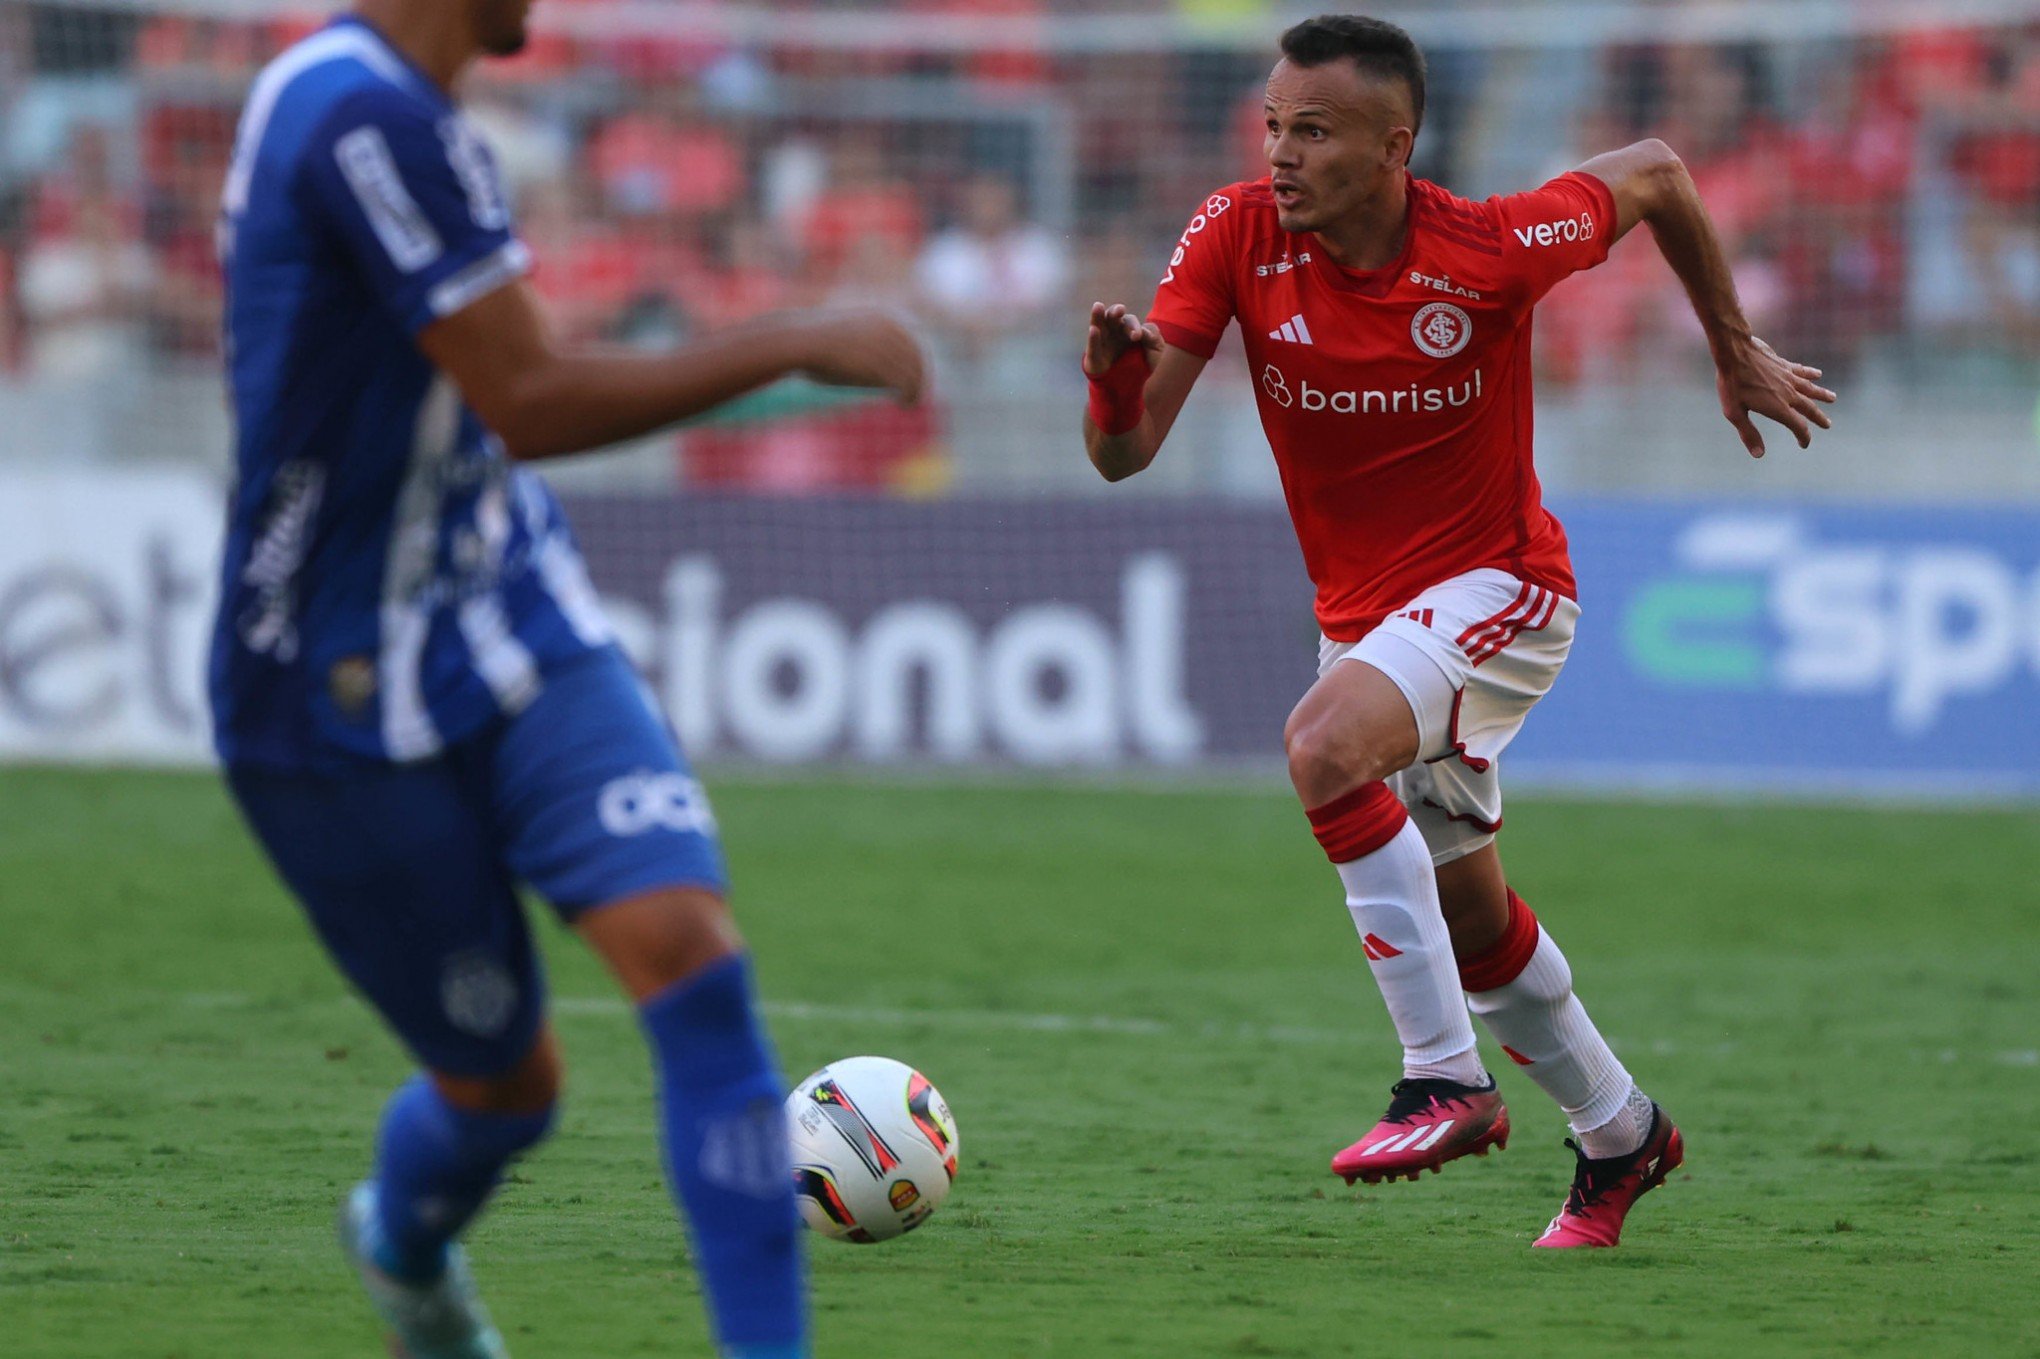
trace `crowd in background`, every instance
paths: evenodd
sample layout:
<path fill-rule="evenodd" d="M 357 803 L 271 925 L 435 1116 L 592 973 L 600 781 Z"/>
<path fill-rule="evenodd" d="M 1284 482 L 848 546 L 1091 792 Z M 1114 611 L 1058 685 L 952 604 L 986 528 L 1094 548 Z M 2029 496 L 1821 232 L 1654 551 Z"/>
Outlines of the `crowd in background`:
<path fill-rule="evenodd" d="M 1189 210 L 1216 184 L 1260 174 L 1260 53 L 1205 50 L 1083 56 L 1027 44 L 966 52 L 737 46 L 703 39 L 638 36 L 579 40 L 551 33 L 477 84 L 470 107 L 503 163 L 555 322 L 571 335 L 659 345 L 777 308 L 835 301 L 906 302 L 935 338 L 945 402 L 985 409 L 1069 384 L 1076 319 L 1092 297 L 1144 303 Z M 1656 134 L 1683 154 L 1723 233 L 1757 329 L 1789 352 L 1821 355 L 1831 374 L 1894 355 L 1905 372 L 1968 364 L 1963 380 L 2029 384 L 2040 349 L 2040 24 L 2028 30 L 1922 32 L 1796 53 L 1787 72 L 1774 49 L 1717 45 L 1612 47 L 1542 64 L 1497 52 L 1433 51 L 1434 90 L 1417 169 L 1467 193 L 1522 186 L 1591 152 Z M 24 58 L 0 142 L 0 374 L 76 382 L 115 381 L 138 366 L 216 363 L 218 291 L 212 228 L 238 104 L 253 70 L 310 24 L 112 16 L 18 5 L 0 12 Z M 767 486 L 935 486 L 954 420 L 940 407 L 879 417 L 795 408 L 747 425 L 697 431 L 683 445 L 693 479 Z M 1693 365 L 1702 350 L 1675 283 L 1645 246 L 1562 288 L 1540 313 L 1540 361 L 1555 386 L 1646 382 Z M 903 0 L 894 11 L 1049 18 L 1038 0 Z M 1554 116 L 1524 132 L 1524 102 Z"/>

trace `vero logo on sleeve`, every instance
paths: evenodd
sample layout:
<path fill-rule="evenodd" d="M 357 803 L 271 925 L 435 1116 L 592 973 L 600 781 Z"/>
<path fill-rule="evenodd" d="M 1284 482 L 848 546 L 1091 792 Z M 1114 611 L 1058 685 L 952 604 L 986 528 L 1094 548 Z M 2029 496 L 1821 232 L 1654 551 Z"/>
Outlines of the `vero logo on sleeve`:
<path fill-rule="evenodd" d="M 1514 234 L 1525 248 L 1545 247 L 1594 239 L 1596 226 L 1591 213 L 1583 213 L 1578 217 L 1514 228 Z"/>

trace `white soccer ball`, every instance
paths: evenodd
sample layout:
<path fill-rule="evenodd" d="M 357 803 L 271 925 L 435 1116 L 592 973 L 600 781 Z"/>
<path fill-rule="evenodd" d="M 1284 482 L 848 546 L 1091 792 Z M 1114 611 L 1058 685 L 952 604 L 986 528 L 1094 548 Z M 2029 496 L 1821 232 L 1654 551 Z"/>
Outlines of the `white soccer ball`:
<path fill-rule="evenodd" d="M 945 1199 L 958 1169 L 958 1132 L 947 1103 L 924 1075 L 899 1061 L 877 1056 L 856 1056 L 829 1064 L 802 1082 L 787 1099 L 797 1200 L 806 1225 L 829 1239 L 866 1243 L 892 1239 L 922 1224 Z"/>

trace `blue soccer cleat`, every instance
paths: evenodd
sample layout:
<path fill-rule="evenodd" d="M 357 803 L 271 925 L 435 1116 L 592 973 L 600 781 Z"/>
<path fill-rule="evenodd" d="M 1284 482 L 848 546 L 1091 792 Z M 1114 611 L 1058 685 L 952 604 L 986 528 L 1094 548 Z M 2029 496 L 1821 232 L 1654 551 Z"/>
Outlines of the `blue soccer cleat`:
<path fill-rule="evenodd" d="M 377 1215 L 377 1188 L 367 1181 L 354 1188 L 343 1205 L 338 1226 L 340 1243 L 388 1333 L 388 1346 L 392 1359 L 509 1359 L 508 1349 L 482 1303 L 460 1246 L 450 1246 L 446 1268 L 440 1278 L 429 1284 L 411 1284 L 389 1274 L 375 1261 L 371 1247 Z"/>

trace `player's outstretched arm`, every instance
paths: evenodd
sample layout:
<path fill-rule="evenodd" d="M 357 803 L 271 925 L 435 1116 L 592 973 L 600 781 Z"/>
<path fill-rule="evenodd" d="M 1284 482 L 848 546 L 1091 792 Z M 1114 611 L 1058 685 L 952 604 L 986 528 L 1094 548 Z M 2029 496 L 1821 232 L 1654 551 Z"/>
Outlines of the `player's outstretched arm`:
<path fill-rule="evenodd" d="M 1680 279 L 1705 330 L 1716 367 L 1721 408 L 1752 457 L 1763 457 L 1766 447 L 1752 417 L 1760 414 L 1788 428 L 1802 448 L 1810 445 L 1813 427 L 1831 428 L 1831 421 L 1821 404 L 1834 402 L 1836 394 L 1816 384 L 1821 370 L 1787 360 L 1750 332 L 1721 243 L 1690 174 L 1678 156 L 1662 141 L 1650 139 L 1592 159 L 1579 168 L 1608 184 L 1617 205 L 1618 237 L 1640 221 L 1649 224 L 1663 256 Z"/>
<path fill-rule="evenodd" d="M 904 405 L 918 402 L 924 381 L 924 359 L 918 343 L 895 318 L 873 310 L 807 312 L 770 317 L 703 338 L 675 351 L 657 354 L 590 346 L 562 346 L 549 334 L 540 305 L 527 282 L 511 283 L 419 331 L 419 344 L 429 358 L 458 385 L 468 402 L 516 459 L 539 459 L 586 451 L 642 435 L 689 418 L 781 377 L 797 373 L 826 384 L 887 390 Z"/>
<path fill-rule="evenodd" d="M 1142 470 L 1152 462 L 1207 360 L 1188 351 L 1167 345 L 1155 325 L 1145 324 L 1122 304 L 1093 303 L 1082 365 L 1092 389 L 1083 427 L 1086 449 L 1092 463 L 1108 481 L 1117 482 Z"/>

